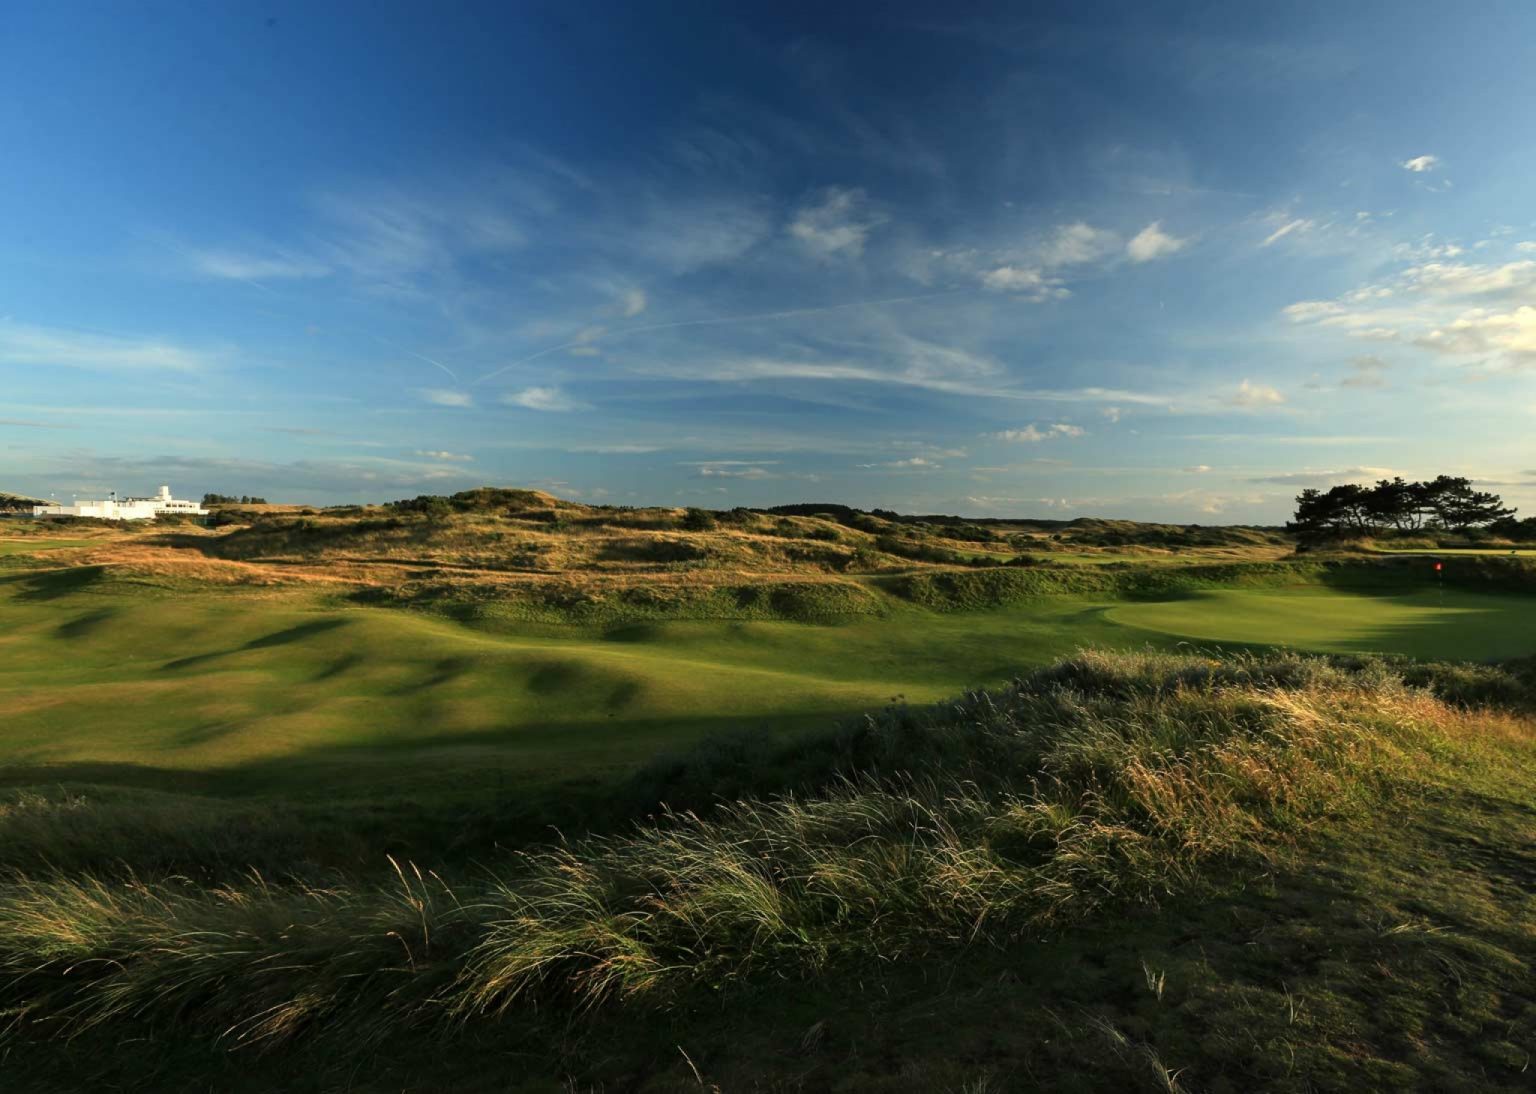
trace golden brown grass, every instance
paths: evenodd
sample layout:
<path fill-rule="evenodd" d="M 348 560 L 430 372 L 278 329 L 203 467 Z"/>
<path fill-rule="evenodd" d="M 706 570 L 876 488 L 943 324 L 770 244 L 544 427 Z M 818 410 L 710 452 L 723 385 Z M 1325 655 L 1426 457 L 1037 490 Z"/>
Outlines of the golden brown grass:
<path fill-rule="evenodd" d="M 1216 874 L 1269 869 L 1320 826 L 1367 814 L 1394 795 L 1416 792 L 1461 766 L 1531 760 L 1536 728 L 1528 714 L 1457 706 L 1374 661 L 1352 666 L 1287 656 L 1230 660 L 1084 653 L 996 693 L 977 693 L 919 716 L 897 710 L 872 719 L 832 751 L 845 757 L 841 776 L 814 792 L 738 801 L 707 814 L 669 813 L 629 834 L 583 838 L 518 854 L 488 875 L 449 878 L 395 863 L 387 880 L 284 885 L 262 876 L 206 889 L 173 877 L 36 874 L 0 883 L 0 998 L 24 1029 L 48 1034 L 156 1017 L 236 1044 L 318 1033 L 377 1039 L 416 1025 L 451 1025 L 535 1006 L 599 1007 L 766 975 L 800 978 L 1032 936 L 1196 890 Z M 1442 686 L 1460 694 L 1477 682 L 1452 673 Z"/>

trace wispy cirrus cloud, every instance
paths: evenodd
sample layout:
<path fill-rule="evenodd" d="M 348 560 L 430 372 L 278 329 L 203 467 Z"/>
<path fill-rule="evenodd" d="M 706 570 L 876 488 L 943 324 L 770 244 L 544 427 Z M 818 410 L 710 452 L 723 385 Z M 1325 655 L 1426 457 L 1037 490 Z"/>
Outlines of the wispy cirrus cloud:
<path fill-rule="evenodd" d="M 705 464 L 697 467 L 694 473 L 700 478 L 728 478 L 758 480 L 775 477 L 775 473 L 766 467 L 758 466 L 734 466 Z"/>
<path fill-rule="evenodd" d="M 889 218 L 873 209 L 864 190 L 856 188 L 829 187 L 798 210 L 789 226 L 789 234 L 807 250 L 821 257 L 843 256 L 857 258 L 862 254 L 868 236 Z"/>
<path fill-rule="evenodd" d="M 562 389 L 556 386 L 533 386 L 505 395 L 502 400 L 505 404 L 532 410 L 550 412 L 568 412 L 584 408 L 587 405 L 572 397 Z"/>
<path fill-rule="evenodd" d="M 154 372 L 198 373 L 207 371 L 215 361 L 210 354 L 160 339 L 102 335 L 49 327 L 32 326 L 0 321 L 0 364 L 72 368 L 110 372 Z"/>
<path fill-rule="evenodd" d="M 468 408 L 474 405 L 472 396 L 466 392 L 452 389 L 431 388 L 420 389 L 419 393 L 427 402 L 437 406 L 461 408 Z"/>
<path fill-rule="evenodd" d="M 1315 226 L 1315 222 L 1310 219 L 1302 218 L 1294 218 L 1282 224 L 1261 241 L 1260 247 L 1270 247 L 1292 233 L 1306 232 Z"/>
<path fill-rule="evenodd" d="M 1326 487 L 1343 484 L 1369 482 L 1392 477 L 1396 472 L 1388 468 L 1361 466 L 1332 470 L 1320 470 L 1310 469 L 1294 472 L 1289 472 L 1251 478 L 1249 482 L 1297 487 Z"/>
<path fill-rule="evenodd" d="M 48 422 L 26 419 L 0 418 L 0 426 L 19 428 L 30 428 L 55 430 L 60 429 L 71 429 L 78 428 L 78 426 L 66 423 Z"/>
<path fill-rule="evenodd" d="M 247 281 L 307 279 L 325 277 L 333 271 L 331 266 L 312 257 L 280 253 L 259 254 L 225 250 L 203 250 L 187 252 L 196 270 L 207 277 Z"/>

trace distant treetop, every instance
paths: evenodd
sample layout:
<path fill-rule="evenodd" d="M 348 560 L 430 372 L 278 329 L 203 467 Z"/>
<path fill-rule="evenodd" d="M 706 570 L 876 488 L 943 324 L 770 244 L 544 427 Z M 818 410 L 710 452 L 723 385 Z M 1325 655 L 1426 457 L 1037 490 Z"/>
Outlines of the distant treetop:
<path fill-rule="evenodd" d="M 1379 480 L 1375 485 L 1342 484 L 1325 491 L 1309 488 L 1296 497 L 1297 511 L 1289 529 L 1303 535 L 1338 533 L 1373 534 L 1388 530 L 1407 532 L 1434 529 L 1464 532 L 1474 528 L 1507 524 L 1517 510 L 1506 508 L 1497 494 L 1475 490 L 1468 478 L 1441 475 L 1428 482 L 1408 482 L 1400 477 Z"/>

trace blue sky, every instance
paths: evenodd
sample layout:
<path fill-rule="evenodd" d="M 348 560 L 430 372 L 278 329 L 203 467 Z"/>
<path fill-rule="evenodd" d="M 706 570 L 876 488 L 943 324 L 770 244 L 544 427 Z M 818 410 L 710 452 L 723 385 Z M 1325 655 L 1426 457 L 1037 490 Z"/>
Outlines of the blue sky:
<path fill-rule="evenodd" d="M 323 504 L 447 492 L 479 484 L 532 485 L 591 502 L 725 506 L 815 500 L 969 515 L 1121 516 L 1211 523 L 1283 519 L 1297 489 L 1386 475 L 1468 474 L 1536 511 L 1536 8 L 1526 3 L 836 5 L 671 3 L 214 5 L 58 3 L 10 9 L 0 59 L 0 489 L 44 495 L 173 487 Z"/>

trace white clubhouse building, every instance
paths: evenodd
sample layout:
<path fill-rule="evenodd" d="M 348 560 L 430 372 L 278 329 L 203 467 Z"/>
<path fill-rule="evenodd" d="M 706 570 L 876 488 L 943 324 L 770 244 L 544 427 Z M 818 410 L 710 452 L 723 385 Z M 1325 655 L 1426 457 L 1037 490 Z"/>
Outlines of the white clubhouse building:
<path fill-rule="evenodd" d="M 197 502 L 173 498 L 167 485 L 162 485 L 155 496 L 146 498 L 118 498 L 114 491 L 106 500 L 87 500 L 77 499 L 69 505 L 59 504 L 35 505 L 32 512 L 34 517 L 85 517 L 110 520 L 151 520 L 162 514 L 171 515 L 206 516 L 209 512 Z"/>

